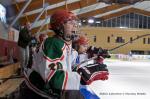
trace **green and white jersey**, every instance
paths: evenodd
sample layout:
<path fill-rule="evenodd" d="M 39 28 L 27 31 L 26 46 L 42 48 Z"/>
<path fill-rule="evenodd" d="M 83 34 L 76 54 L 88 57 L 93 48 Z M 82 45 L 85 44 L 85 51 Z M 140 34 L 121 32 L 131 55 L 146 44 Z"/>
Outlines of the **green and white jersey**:
<path fill-rule="evenodd" d="M 72 72 L 72 67 L 71 67 L 75 60 L 77 56 L 77 52 L 72 49 L 72 45 L 71 44 L 69 45 L 67 44 L 62 40 L 58 38 L 54 37 L 51 37 L 47 38 L 41 47 L 42 47 L 42 50 L 39 50 L 39 52 L 34 54 L 33 59 L 33 63 L 32 68 L 27 70 L 26 77 L 26 82 L 29 88 L 36 92 L 36 93 L 44 95 L 42 94 L 44 94 L 48 95 L 50 92 L 57 93 L 62 90 L 79 90 L 80 82 L 80 75 L 76 72 Z"/>

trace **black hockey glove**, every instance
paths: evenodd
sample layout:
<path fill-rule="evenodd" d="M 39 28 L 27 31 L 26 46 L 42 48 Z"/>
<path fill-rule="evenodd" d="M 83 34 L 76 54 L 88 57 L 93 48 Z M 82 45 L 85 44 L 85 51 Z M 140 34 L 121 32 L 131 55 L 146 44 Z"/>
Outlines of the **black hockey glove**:
<path fill-rule="evenodd" d="M 99 58 L 100 56 L 104 58 L 110 58 L 111 56 L 109 54 L 108 50 L 104 49 L 100 48 L 102 47 L 97 48 L 93 46 L 90 46 L 87 51 L 87 52 L 89 55 L 89 57 L 93 57 L 94 53 L 96 56 L 97 54 Z"/>
<path fill-rule="evenodd" d="M 92 65 L 85 66 L 78 69 L 77 71 L 81 76 L 81 84 L 84 85 L 88 85 L 92 83 L 93 81 L 100 80 L 107 80 L 108 78 L 109 73 L 108 72 L 107 66 L 104 64 L 90 64 Z"/>

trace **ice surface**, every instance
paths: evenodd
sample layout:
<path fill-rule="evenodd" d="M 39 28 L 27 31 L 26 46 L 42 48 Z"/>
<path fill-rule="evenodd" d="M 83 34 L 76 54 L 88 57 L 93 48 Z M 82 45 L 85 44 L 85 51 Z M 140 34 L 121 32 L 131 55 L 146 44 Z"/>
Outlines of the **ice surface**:
<path fill-rule="evenodd" d="M 91 84 L 90 87 L 101 99 L 150 99 L 150 62 L 146 62 L 130 61 L 121 61 L 117 60 L 117 61 L 110 60 L 106 60 L 105 63 L 106 64 L 108 65 L 109 73 L 110 71 L 109 79 L 106 81 L 96 81 Z"/>

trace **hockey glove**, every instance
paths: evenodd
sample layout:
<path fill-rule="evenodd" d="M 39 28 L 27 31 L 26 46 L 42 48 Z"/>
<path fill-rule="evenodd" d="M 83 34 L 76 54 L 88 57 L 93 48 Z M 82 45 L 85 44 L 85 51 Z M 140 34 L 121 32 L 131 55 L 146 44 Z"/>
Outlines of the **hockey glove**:
<path fill-rule="evenodd" d="M 90 64 L 92 65 L 85 66 L 78 69 L 77 71 L 81 76 L 81 84 L 84 85 L 88 85 L 92 83 L 93 81 L 100 80 L 107 80 L 108 78 L 109 73 L 108 72 L 107 66 L 104 64 Z"/>

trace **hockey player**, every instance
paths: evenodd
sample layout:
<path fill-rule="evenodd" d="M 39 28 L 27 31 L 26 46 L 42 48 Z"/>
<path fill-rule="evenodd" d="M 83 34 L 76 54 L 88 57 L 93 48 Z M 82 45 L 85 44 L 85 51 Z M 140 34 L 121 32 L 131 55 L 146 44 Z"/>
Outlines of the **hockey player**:
<path fill-rule="evenodd" d="M 21 92 L 21 96 L 23 96 L 19 99 L 71 99 L 84 99 L 82 95 L 79 90 L 79 87 L 81 83 L 88 84 L 96 79 L 99 79 L 99 73 L 93 76 L 91 76 L 93 73 L 100 70 L 99 68 L 95 69 L 92 70 L 92 73 L 88 74 L 88 71 L 87 71 L 82 68 L 78 69 L 77 68 L 75 72 L 72 71 L 72 63 L 75 58 L 76 60 L 76 56 L 72 48 L 72 35 L 77 26 L 77 20 L 76 22 L 77 17 L 71 12 L 66 10 L 60 10 L 55 12 L 55 13 L 51 15 L 50 25 L 52 30 L 54 31 L 56 35 L 52 37 L 48 37 L 43 43 L 42 48 L 38 53 L 34 55 L 32 68 L 25 71 L 25 77 L 26 79 L 24 84 L 23 82 L 23 87 L 24 87 Z M 84 80 L 82 79 L 85 78 Z"/>
<path fill-rule="evenodd" d="M 84 36 L 79 36 L 78 39 L 73 41 L 73 47 L 78 53 L 79 54 L 76 60 L 77 65 L 78 64 L 87 59 L 88 59 L 88 54 L 86 53 L 88 48 L 88 39 Z M 83 64 L 82 63 L 82 65 L 83 65 Z M 87 65 L 87 64 L 86 63 L 86 65 Z"/>
<path fill-rule="evenodd" d="M 98 69 L 100 70 L 96 72 L 98 73 L 98 72 L 100 73 L 99 78 L 100 79 L 96 79 L 96 78 L 93 80 L 107 80 L 108 78 L 108 71 L 106 67 L 107 66 L 101 63 L 97 64 L 97 63 L 97 59 L 99 63 L 100 58 L 97 58 L 96 60 L 92 60 L 84 63 L 82 64 L 79 63 L 81 63 L 89 58 L 91 57 L 90 56 L 91 56 L 95 56 L 91 54 L 93 54 L 98 55 L 95 53 L 93 53 L 93 49 L 90 49 L 93 47 L 88 47 L 88 42 L 89 40 L 84 36 L 80 36 L 77 40 L 73 42 L 73 48 L 77 50 L 79 54 L 76 60 L 76 63 L 79 64 L 80 64 L 77 68 L 83 68 L 89 70 L 91 73 L 92 69 L 95 69 L 99 67 L 102 69 Z M 85 99 L 99 99 L 99 98 L 91 89 L 88 85 L 85 86 L 84 82 L 83 85 L 80 86 L 80 91 L 83 95 Z M 89 67 L 84 67 L 84 66 L 88 66 Z M 90 52 L 90 55 L 89 57 L 89 55 L 88 55 Z M 89 84 L 92 83 L 91 81 Z M 94 62 L 96 61 L 96 63 Z"/>
<path fill-rule="evenodd" d="M 93 46 L 90 46 L 89 48 L 88 43 L 89 43 L 88 39 L 84 36 L 79 36 L 79 38 L 75 41 L 73 43 L 73 48 L 78 51 L 78 55 L 79 54 L 76 60 L 76 63 L 81 65 L 77 65 L 79 66 L 76 68 L 80 68 L 85 66 L 89 67 L 87 65 L 91 64 L 94 65 L 100 65 L 100 67 L 103 67 L 101 69 L 108 72 L 108 70 L 106 66 L 106 64 L 104 67 L 103 60 L 103 59 L 108 58 L 110 58 L 110 56 L 107 50 L 105 50 L 101 48 L 97 48 Z M 97 57 L 86 62 L 83 61 L 85 61 L 90 58 L 95 57 L 96 55 Z M 102 80 L 106 80 L 108 76 L 107 74 L 105 79 L 105 76 L 104 79 L 99 79 Z M 81 64 L 79 63 L 81 63 L 83 62 L 85 63 Z M 101 71 L 100 69 L 99 71 Z"/>

